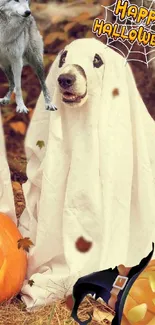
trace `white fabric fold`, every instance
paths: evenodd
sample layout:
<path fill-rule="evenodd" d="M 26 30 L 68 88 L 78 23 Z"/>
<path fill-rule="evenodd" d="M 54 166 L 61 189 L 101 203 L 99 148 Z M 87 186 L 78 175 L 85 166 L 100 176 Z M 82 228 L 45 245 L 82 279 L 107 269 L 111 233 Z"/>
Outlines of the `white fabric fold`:
<path fill-rule="evenodd" d="M 1 113 L 0 116 L 0 212 L 4 213 L 11 217 L 11 218 L 17 225 L 17 220 L 15 212 L 14 200 L 11 182 L 10 176 L 10 172 L 6 156 L 6 152 L 5 148 L 4 137 L 3 131 L 1 117 Z"/>
<path fill-rule="evenodd" d="M 66 47 L 67 55 L 64 67 L 68 64 L 78 64 L 84 69 L 87 79 L 88 101 L 78 109 L 67 106 L 62 103 L 57 84 L 57 78 L 61 71 L 58 65 L 60 56 L 56 57 L 46 80 L 54 102 L 59 109 L 55 112 L 44 111 L 43 98 L 42 93 L 39 98 L 27 135 L 25 144 L 28 161 L 27 174 L 28 180 L 23 187 L 26 201 L 26 208 L 20 220 L 20 230 L 24 236 L 29 236 L 34 243 L 34 247 L 30 251 L 27 278 L 22 289 L 23 299 L 29 309 L 47 303 L 72 290 L 72 286 L 79 276 L 121 264 L 132 266 L 139 263 L 141 259 L 151 251 L 155 235 L 155 124 L 148 112 L 139 94 L 129 65 L 125 63 L 125 59 L 111 49 L 95 39 L 81 39 L 73 42 Z M 93 243 L 91 249 L 85 253 L 78 251 L 75 244 L 80 236 Z M 105 64 L 98 69 L 93 67 L 93 58 L 96 53 L 100 55 Z M 40 149 L 36 144 L 38 140 L 44 141 L 46 146 Z M 34 280 L 34 284 L 31 288 L 27 282 L 29 278 Z"/>

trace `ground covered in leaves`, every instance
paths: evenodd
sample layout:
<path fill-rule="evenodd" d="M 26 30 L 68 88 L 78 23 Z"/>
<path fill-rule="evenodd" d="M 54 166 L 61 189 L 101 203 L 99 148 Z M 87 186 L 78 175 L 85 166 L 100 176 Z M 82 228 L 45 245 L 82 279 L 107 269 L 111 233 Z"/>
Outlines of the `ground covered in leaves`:
<path fill-rule="evenodd" d="M 26 159 L 24 149 L 24 140 L 28 126 L 30 122 L 36 102 L 40 92 L 40 86 L 38 80 L 34 74 L 30 67 L 24 67 L 22 77 L 22 84 L 24 100 L 29 110 L 29 114 L 16 114 L 15 107 L 14 96 L 11 104 L 1 109 L 5 136 L 8 161 L 10 167 L 12 183 L 15 196 L 16 211 L 19 218 L 25 205 L 22 189 L 22 185 L 26 180 Z M 44 1 L 44 5 L 41 1 L 32 1 L 32 10 L 37 21 L 40 30 L 43 36 L 45 47 L 45 54 L 44 58 L 46 76 L 49 68 L 58 52 L 68 43 L 77 38 L 93 36 L 91 31 L 93 16 L 92 11 L 88 13 L 86 10 L 73 17 L 63 18 L 58 15 L 54 18 L 49 7 L 47 20 L 45 15 L 46 3 L 49 1 Z M 65 302 L 61 301 L 51 307 L 42 308 L 39 312 L 30 314 L 25 311 L 25 307 L 18 299 L 0 306 L 0 325 L 53 325 L 57 324 L 60 325 L 75 324 L 70 317 L 70 312 L 67 308 Z M 152 70 L 147 68 L 143 63 L 133 63 L 132 68 L 134 73 L 138 88 L 146 105 L 151 115 L 155 118 L 155 82 L 152 76 Z M 82 317 L 87 318 L 87 312 L 94 310 L 94 302 L 90 299 L 86 299 L 82 306 Z M 7 90 L 8 85 L 6 78 L 0 69 L 0 97 L 3 97 Z M 100 320 L 100 324 L 111 324 L 111 318 L 106 317 Z M 102 311 L 106 311 L 106 307 L 100 305 Z M 98 324 L 97 320 L 93 320 L 92 324 Z M 50 20 L 50 14 L 52 18 Z"/>
<path fill-rule="evenodd" d="M 29 313 L 25 310 L 25 307 L 23 303 L 16 299 L 14 301 L 0 306 L 0 325 L 76 325 L 75 321 L 70 317 L 70 312 L 66 305 L 65 301 L 59 301 L 51 306 L 41 307 L 37 312 L 33 312 Z M 85 298 L 79 309 L 78 315 L 81 320 L 85 320 L 89 318 L 89 314 L 95 313 L 92 320 L 91 325 L 96 325 L 101 324 L 110 325 L 113 317 L 112 311 L 106 307 L 103 303 L 99 302 L 95 302 L 92 298 Z"/>

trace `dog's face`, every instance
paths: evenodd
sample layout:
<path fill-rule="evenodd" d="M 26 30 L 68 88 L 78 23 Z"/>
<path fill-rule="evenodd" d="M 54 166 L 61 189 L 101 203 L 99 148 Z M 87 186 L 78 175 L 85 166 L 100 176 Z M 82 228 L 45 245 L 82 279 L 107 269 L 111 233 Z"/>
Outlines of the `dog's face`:
<path fill-rule="evenodd" d="M 7 15 L 11 16 L 16 15 L 20 16 L 24 18 L 27 18 L 31 13 L 29 5 L 30 1 L 28 0 L 0 0 L 0 10 L 7 14 Z"/>
<path fill-rule="evenodd" d="M 72 55 L 72 60 L 73 64 L 69 64 L 70 60 L 69 54 L 70 51 L 65 50 L 61 53 L 59 61 L 59 65 L 60 71 L 57 79 L 58 83 L 57 83 L 61 98 L 63 103 L 70 106 L 74 106 L 78 107 L 83 105 L 92 94 L 95 90 L 94 88 L 100 86 L 102 80 L 104 64 L 100 55 L 94 51 L 94 52 L 91 56 L 87 55 L 85 50 L 82 55 L 82 51 L 80 48 L 80 55 L 82 64 L 81 65 L 77 59 L 77 65 L 73 57 L 73 52 Z M 80 58 L 77 56 L 78 59 Z"/>

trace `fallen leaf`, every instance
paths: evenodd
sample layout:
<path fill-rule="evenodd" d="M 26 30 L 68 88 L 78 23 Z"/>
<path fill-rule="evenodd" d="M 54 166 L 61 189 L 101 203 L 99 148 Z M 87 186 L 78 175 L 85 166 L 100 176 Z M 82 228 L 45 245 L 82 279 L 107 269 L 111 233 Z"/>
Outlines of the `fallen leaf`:
<path fill-rule="evenodd" d="M 18 245 L 18 249 L 23 248 L 23 250 L 26 250 L 24 251 L 29 252 L 30 247 L 34 245 L 30 239 L 29 237 L 25 237 L 25 238 L 20 239 L 17 241 Z"/>
<path fill-rule="evenodd" d="M 23 135 L 25 135 L 26 130 L 26 126 L 25 123 L 24 123 L 20 121 L 16 122 L 11 122 L 10 125 L 11 127 L 14 131 Z"/>
<path fill-rule="evenodd" d="M 70 311 L 71 310 L 72 310 L 74 305 L 74 301 L 72 295 L 70 295 L 66 297 L 66 302 L 65 300 L 66 305 Z"/>
<path fill-rule="evenodd" d="M 38 140 L 36 144 L 41 150 L 45 145 L 44 141 L 40 140 Z"/>
<path fill-rule="evenodd" d="M 21 191 L 21 184 L 18 182 L 12 182 L 12 186 L 15 191 Z"/>
<path fill-rule="evenodd" d="M 31 288 L 35 282 L 34 283 L 34 279 L 33 281 L 32 279 L 28 281 L 28 283 L 30 286 Z"/>
<path fill-rule="evenodd" d="M 76 245 L 77 250 L 84 253 L 89 251 L 92 246 L 92 243 L 89 241 L 88 241 L 82 237 L 79 237 L 77 240 L 75 245 Z"/>

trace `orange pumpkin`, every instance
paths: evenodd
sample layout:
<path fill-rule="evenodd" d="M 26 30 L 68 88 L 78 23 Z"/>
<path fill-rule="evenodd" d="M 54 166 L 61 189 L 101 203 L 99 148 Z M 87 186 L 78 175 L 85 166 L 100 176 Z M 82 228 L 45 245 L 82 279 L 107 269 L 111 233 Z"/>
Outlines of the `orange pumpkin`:
<path fill-rule="evenodd" d="M 22 237 L 14 222 L 6 215 L 0 212 L 0 303 L 16 295 L 20 290 L 22 286 L 23 282 L 25 278 L 27 266 L 27 257 L 26 252 L 22 249 L 18 249 L 17 241 L 22 238 Z"/>
<path fill-rule="evenodd" d="M 155 325 L 155 260 L 152 260 L 147 267 L 140 275 L 135 282 L 130 291 L 125 303 L 121 325 Z"/>

